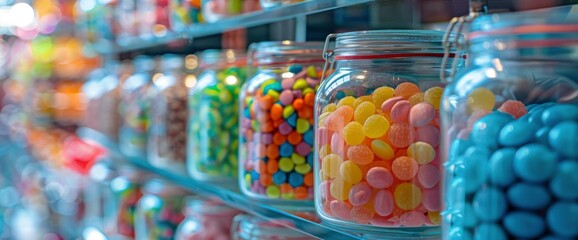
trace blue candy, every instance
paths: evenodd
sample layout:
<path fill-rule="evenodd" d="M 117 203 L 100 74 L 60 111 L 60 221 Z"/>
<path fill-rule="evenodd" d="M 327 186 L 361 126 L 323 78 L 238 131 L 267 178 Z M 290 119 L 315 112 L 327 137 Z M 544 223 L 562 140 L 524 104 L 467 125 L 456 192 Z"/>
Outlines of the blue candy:
<path fill-rule="evenodd" d="M 338 91 L 336 94 L 336 96 L 337 100 L 341 100 L 342 98 L 346 97 L 346 93 L 342 91 Z"/>
<path fill-rule="evenodd" d="M 298 118 L 297 113 L 293 113 L 293 114 L 288 117 L 290 118 L 287 118 L 287 121 L 290 126 L 294 128 L 296 127 L 296 122 Z"/>
<path fill-rule="evenodd" d="M 258 181 L 259 181 L 260 175 L 257 171 L 253 170 L 250 174 L 251 174 L 251 178 L 253 182 Z"/>
<path fill-rule="evenodd" d="M 273 175 L 273 182 L 278 185 L 280 185 L 286 183 L 287 179 L 287 174 L 284 172 L 280 170 L 279 170 L 274 174 Z"/>
<path fill-rule="evenodd" d="M 455 227 L 451 229 L 450 230 L 448 236 L 448 240 L 471 240 L 473 239 L 471 233 L 463 228 Z"/>
<path fill-rule="evenodd" d="M 250 119 L 251 119 L 250 109 L 249 108 L 245 108 L 243 112 L 245 118 Z"/>
<path fill-rule="evenodd" d="M 504 187 L 509 185 L 515 181 L 516 177 L 513 170 L 513 160 L 517 149 L 511 148 L 503 148 L 496 151 L 491 157 L 489 162 L 488 173 L 489 181 L 495 185 Z"/>
<path fill-rule="evenodd" d="M 449 161 L 451 162 L 456 161 L 458 156 L 460 156 L 465 153 L 466 150 L 472 145 L 470 141 L 459 139 L 457 139 L 453 141 L 450 147 L 449 157 Z"/>
<path fill-rule="evenodd" d="M 280 146 L 279 155 L 282 157 L 290 157 L 292 154 L 294 150 L 293 146 L 290 143 L 286 142 Z"/>
<path fill-rule="evenodd" d="M 543 111 L 542 116 L 542 122 L 546 125 L 553 126 L 564 121 L 571 120 L 578 120 L 578 106 L 567 104 L 559 104 L 550 107 Z"/>
<path fill-rule="evenodd" d="M 280 82 L 276 82 L 265 86 L 263 89 L 263 94 L 267 94 L 270 90 L 274 90 L 278 92 L 282 90 L 283 90 L 282 86 Z"/>
<path fill-rule="evenodd" d="M 472 193 L 479 189 L 486 180 L 487 176 L 486 171 L 486 165 L 488 161 L 489 155 L 488 151 L 486 148 L 479 146 L 470 146 L 466 151 L 464 155 L 464 168 L 465 188 L 466 193 Z"/>
<path fill-rule="evenodd" d="M 516 211 L 510 213 L 505 216 L 503 223 L 506 230 L 508 232 L 512 235 L 517 238 L 537 238 L 543 233 L 545 229 L 545 225 L 543 219 L 539 216 L 533 213 L 529 212 L 520 211 Z"/>
<path fill-rule="evenodd" d="M 537 142 L 544 145 L 549 145 L 549 139 L 548 139 L 550 128 L 548 127 L 543 127 L 536 131 L 534 138 L 535 136 L 536 142 Z"/>
<path fill-rule="evenodd" d="M 578 122 L 574 121 L 566 121 L 558 124 L 551 129 L 548 136 L 549 142 L 554 149 L 560 153 L 565 156 L 572 157 L 578 157 Z"/>
<path fill-rule="evenodd" d="M 540 106 L 537 104 L 529 104 L 531 105 L 527 105 L 526 108 L 529 112 L 533 110 L 532 109 L 536 108 L 534 107 Z"/>
<path fill-rule="evenodd" d="M 557 169 L 550 183 L 550 189 L 554 196 L 563 200 L 569 200 L 573 201 L 578 199 L 578 162 L 575 160 L 567 160 L 559 164 Z"/>
<path fill-rule="evenodd" d="M 289 176 L 289 184 L 293 187 L 295 188 L 296 187 L 302 186 L 304 179 L 303 175 L 300 174 L 295 172 L 291 172 Z"/>
<path fill-rule="evenodd" d="M 533 140 L 535 133 L 538 129 L 536 125 L 526 122 L 522 120 L 516 120 L 518 121 L 513 121 L 505 125 L 501 130 L 499 136 L 499 143 L 504 146 L 513 147 L 521 146 L 530 142 Z"/>
<path fill-rule="evenodd" d="M 556 155 L 543 145 L 532 143 L 534 144 L 529 144 L 522 147 L 517 151 L 514 160 L 514 172 L 522 179 L 531 182 L 542 182 L 548 180 L 554 172 L 557 164 Z"/>
<path fill-rule="evenodd" d="M 293 65 L 289 66 L 288 71 L 292 73 L 296 74 L 302 71 L 303 69 L 304 68 L 300 65 L 294 64 L 296 65 Z"/>
<path fill-rule="evenodd" d="M 478 226 L 475 230 L 474 237 L 475 240 L 507 240 L 508 238 L 506 234 L 502 228 L 496 224 L 492 223 L 482 223 L 482 224 Z"/>
<path fill-rule="evenodd" d="M 309 153 L 306 158 L 307 163 L 311 166 L 315 166 L 313 164 L 314 155 L 313 153 Z"/>
<path fill-rule="evenodd" d="M 551 198 L 549 193 L 545 187 L 541 185 L 526 183 L 522 182 L 514 185 L 509 188 L 507 194 L 510 204 L 516 207 L 521 209 L 534 210 L 538 210 L 547 206 Z"/>
<path fill-rule="evenodd" d="M 512 116 L 508 114 L 499 112 L 494 112 L 485 116 L 480 119 L 474 124 L 470 135 L 472 140 L 479 145 L 484 146 L 490 148 L 494 148 L 498 147 L 498 138 L 501 130 L 505 125 L 514 120 Z"/>
<path fill-rule="evenodd" d="M 536 107 L 531 110 L 529 110 L 528 114 L 526 114 L 528 117 L 528 122 L 539 125 L 543 125 L 544 124 L 542 121 L 542 115 L 545 109 L 548 107 L 541 105 L 537 107 Z"/>
<path fill-rule="evenodd" d="M 314 134 L 312 128 L 306 132 L 303 136 L 303 138 L 304 142 L 310 145 L 311 146 L 315 145 L 314 144 Z"/>
<path fill-rule="evenodd" d="M 502 192 L 499 189 L 490 187 L 480 189 L 475 195 L 473 202 L 474 211 L 478 218 L 484 221 L 495 221 L 499 219 L 503 216 L 507 209 L 507 203 L 506 198 Z"/>
<path fill-rule="evenodd" d="M 572 238 L 578 237 L 578 203 L 564 202 L 557 202 L 550 207 L 547 212 L 547 222 L 549 227 L 551 231 L 560 236 Z"/>
<path fill-rule="evenodd" d="M 466 203 L 464 207 L 463 216 L 463 226 L 469 228 L 473 228 L 478 224 L 478 220 L 474 212 L 474 210 L 471 204 L 467 203 Z"/>

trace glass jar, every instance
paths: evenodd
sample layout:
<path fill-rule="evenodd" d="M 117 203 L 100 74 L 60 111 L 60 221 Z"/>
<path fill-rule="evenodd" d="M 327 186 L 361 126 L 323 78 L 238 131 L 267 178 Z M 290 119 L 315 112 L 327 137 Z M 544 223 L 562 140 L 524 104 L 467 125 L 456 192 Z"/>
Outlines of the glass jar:
<path fill-rule="evenodd" d="M 170 22 L 171 30 L 177 32 L 185 31 L 192 23 L 200 23 L 205 22 L 201 13 L 201 0 L 170 0 L 169 4 L 170 12 Z"/>
<path fill-rule="evenodd" d="M 240 214 L 234 218 L 231 239 L 234 240 L 311 240 L 316 238 L 306 235 L 296 230 L 286 227 L 286 226 L 292 224 L 283 220 L 278 220 L 270 221 L 250 215 L 244 214 Z"/>
<path fill-rule="evenodd" d="M 440 220 L 440 169 L 438 152 L 439 138 L 439 107 L 444 85 L 439 78 L 444 51 L 442 43 L 444 31 L 393 30 L 389 31 L 370 31 L 342 33 L 328 37 L 328 41 L 335 37 L 336 48 L 327 55 L 327 64 L 335 67 L 335 71 L 322 82 L 317 95 L 315 109 L 316 136 L 315 141 L 315 170 L 316 210 L 324 222 L 354 231 L 400 238 L 438 237 Z"/>
<path fill-rule="evenodd" d="M 264 9 L 268 9 L 277 7 L 290 4 L 297 3 L 305 1 L 306 0 L 260 0 L 261 7 Z"/>
<path fill-rule="evenodd" d="M 108 74 L 107 70 L 103 68 L 98 68 L 93 71 L 87 75 L 87 79 L 83 85 L 82 90 L 86 107 L 82 125 L 85 127 L 100 131 L 100 119 L 97 117 L 100 113 L 103 91 L 100 81 Z"/>
<path fill-rule="evenodd" d="M 193 198 L 188 200 L 185 212 L 186 218 L 179 226 L 177 229 L 176 240 L 193 240 L 216 239 L 229 239 L 233 220 L 236 215 L 240 213 L 238 210 L 229 207 L 215 200 L 208 200 L 197 198 Z"/>
<path fill-rule="evenodd" d="M 118 0 L 118 5 L 115 9 L 115 21 L 117 22 L 116 26 L 118 26 L 118 37 L 122 39 L 123 38 L 137 36 L 139 32 L 139 25 L 141 24 L 139 21 L 139 13 L 137 10 L 137 0 Z M 145 19 L 151 19 L 150 18 Z"/>
<path fill-rule="evenodd" d="M 147 137 L 146 132 L 149 121 L 149 99 L 148 95 L 152 84 L 152 76 L 155 69 L 155 60 L 146 56 L 136 56 L 133 63 L 135 71 L 133 75 L 125 80 L 122 85 L 121 96 L 121 101 L 119 106 L 119 110 L 122 116 L 121 126 L 119 136 L 119 146 L 121 151 L 128 156 L 144 157 L 146 154 L 146 143 Z"/>
<path fill-rule="evenodd" d="M 569 6 L 548 11 L 484 16 L 475 20 L 470 27 L 468 47 L 470 65 L 445 90 L 442 107 L 442 145 L 445 170 L 444 218 L 444 239 L 578 239 L 578 160 L 578 70 L 578 57 L 573 53 L 577 46 L 577 36 L 578 18 L 569 14 Z"/>
<path fill-rule="evenodd" d="M 260 7 L 257 0 L 202 0 L 202 12 L 204 19 L 208 22 L 214 22 L 226 17 L 237 15 L 244 13 L 255 11 L 260 9 Z"/>
<path fill-rule="evenodd" d="M 184 63 L 184 59 L 177 55 L 168 54 L 163 56 L 161 64 L 164 72 L 159 75 L 154 75 L 153 80 L 152 97 L 150 113 L 150 121 L 148 133 L 148 161 L 154 166 L 170 170 L 179 173 L 185 173 L 186 149 L 186 128 L 188 116 L 187 100 L 188 88 L 185 82 L 184 72 L 183 67 Z"/>
<path fill-rule="evenodd" d="M 287 208 L 312 208 L 313 192 L 313 154 L 312 147 L 314 142 L 313 117 L 313 109 L 316 91 L 320 82 L 323 62 L 322 54 L 323 42 L 307 42 L 303 43 L 287 41 L 281 42 L 264 42 L 250 45 L 252 67 L 256 66 L 256 73 L 243 87 L 240 98 L 240 114 L 239 185 L 244 194 L 252 198 L 266 200 L 275 205 L 283 205 Z"/>
<path fill-rule="evenodd" d="M 144 196 L 138 201 L 135 223 L 136 239 L 146 239 L 169 240 L 174 238 L 178 224 L 184 219 L 184 206 L 185 192 L 181 189 L 172 185 L 168 185 L 164 182 L 158 179 L 152 179 L 144 187 Z"/>
<path fill-rule="evenodd" d="M 189 174 L 197 180 L 207 180 L 215 182 L 222 182 L 234 187 L 237 178 L 238 130 L 238 97 L 241 85 L 246 81 L 246 59 L 244 53 L 236 50 L 207 50 L 200 55 L 202 72 L 198 78 L 198 84 L 190 92 L 189 96 L 190 120 L 189 124 L 188 167 Z"/>
<path fill-rule="evenodd" d="M 142 184 L 144 176 L 131 167 L 123 166 L 118 170 L 118 176 L 111 180 L 109 186 L 109 190 L 105 192 L 106 196 L 106 200 L 104 206 L 104 231 L 107 236 L 123 238 L 134 238 L 135 236 L 134 228 L 135 222 L 135 215 L 138 201 L 142 196 Z"/>
<path fill-rule="evenodd" d="M 139 33 L 140 37 L 146 39 L 156 37 L 160 37 L 165 36 L 169 28 L 169 17 L 169 0 L 142 0 L 137 2 L 137 8 Z"/>
<path fill-rule="evenodd" d="M 93 227 L 100 231 L 104 231 L 105 220 L 106 202 L 110 196 L 110 182 L 118 175 L 112 165 L 112 159 L 108 157 L 103 157 L 91 167 L 88 176 L 88 180 L 85 186 L 83 193 L 84 194 L 85 210 L 84 218 L 83 222 L 86 229 Z"/>

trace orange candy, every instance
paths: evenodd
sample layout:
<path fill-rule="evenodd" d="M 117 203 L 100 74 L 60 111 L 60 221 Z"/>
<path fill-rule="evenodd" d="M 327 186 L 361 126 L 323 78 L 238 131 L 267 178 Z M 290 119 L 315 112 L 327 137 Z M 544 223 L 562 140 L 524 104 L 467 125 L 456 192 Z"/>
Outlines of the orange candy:
<path fill-rule="evenodd" d="M 305 104 L 309 106 L 313 107 L 315 103 L 315 94 L 313 93 L 307 93 L 309 94 L 305 94 L 304 99 Z"/>
<path fill-rule="evenodd" d="M 272 175 L 264 172 L 260 174 L 260 177 L 259 182 L 264 186 L 268 186 L 272 184 L 273 182 Z"/>
<path fill-rule="evenodd" d="M 311 173 L 307 173 L 304 177 L 304 185 L 310 187 L 314 185 L 314 177 L 313 172 L 309 172 Z"/>
<path fill-rule="evenodd" d="M 255 167 L 255 171 L 261 174 L 261 173 L 265 173 L 265 172 L 267 168 L 266 164 L 263 160 L 259 160 L 257 163 L 257 165 Z"/>
<path fill-rule="evenodd" d="M 259 99 L 259 105 L 261 109 L 265 110 L 269 109 L 273 106 L 274 102 L 274 100 L 272 96 L 267 95 Z"/>
<path fill-rule="evenodd" d="M 259 153 L 259 157 L 262 158 L 266 157 L 267 153 L 267 148 L 265 144 L 259 144 L 258 149 Z"/>
<path fill-rule="evenodd" d="M 279 169 L 279 167 L 277 159 L 274 159 L 270 158 L 267 163 L 267 172 L 271 174 L 272 174 L 276 173 Z"/>
<path fill-rule="evenodd" d="M 308 196 L 308 191 L 306 187 L 301 186 L 294 189 L 295 191 L 295 198 L 298 199 L 306 199 Z"/>
<path fill-rule="evenodd" d="M 269 144 L 267 148 L 267 157 L 270 159 L 275 159 L 279 157 L 279 150 L 278 146 L 277 146 L 273 144 Z"/>
<path fill-rule="evenodd" d="M 394 96 L 400 96 L 406 99 L 408 99 L 415 94 L 419 93 L 421 92 L 420 88 L 416 85 L 412 83 L 408 82 L 405 82 L 400 84 L 395 88 L 394 92 Z"/>
<path fill-rule="evenodd" d="M 285 123 L 284 119 L 280 119 L 273 121 L 273 126 L 276 128 L 280 126 L 284 121 Z"/>
<path fill-rule="evenodd" d="M 410 180 L 416 176 L 419 167 L 417 162 L 413 159 L 409 157 L 400 157 L 396 159 L 395 159 L 392 164 L 391 169 L 395 177 L 401 180 Z"/>
<path fill-rule="evenodd" d="M 374 158 L 374 155 L 370 147 L 369 147 L 365 145 L 356 145 L 349 147 L 349 148 L 347 152 L 347 156 L 350 160 L 358 165 L 366 165 L 372 162 Z"/>
<path fill-rule="evenodd" d="M 295 110 L 299 110 L 303 109 L 304 105 L 304 103 L 303 99 L 299 98 L 298 98 L 294 100 L 292 106 L 293 104 L 293 106 Z"/>
<path fill-rule="evenodd" d="M 282 119 L 283 109 L 283 107 L 279 104 L 274 104 L 271 108 L 270 115 L 273 120 L 277 120 Z"/>
<path fill-rule="evenodd" d="M 393 159 L 399 158 L 397 157 L 407 156 L 407 148 L 400 148 L 402 149 L 398 149 L 395 153 Z"/>
<path fill-rule="evenodd" d="M 291 184 L 285 183 L 284 183 L 280 185 L 280 189 L 281 193 L 286 194 L 284 193 L 289 193 L 293 191 L 293 188 L 289 185 Z"/>
<path fill-rule="evenodd" d="M 272 132 L 274 129 L 273 122 L 269 121 L 264 121 L 266 122 L 262 122 L 260 126 L 260 130 L 263 132 Z"/>
<path fill-rule="evenodd" d="M 302 135 L 296 132 L 297 131 L 292 131 L 288 136 L 287 138 L 288 142 L 292 144 L 292 145 L 296 145 L 300 143 L 302 140 Z"/>
<path fill-rule="evenodd" d="M 273 143 L 276 145 L 281 145 L 286 141 L 286 137 L 278 132 L 276 132 L 273 136 Z"/>
<path fill-rule="evenodd" d="M 413 143 L 415 136 L 415 131 L 413 127 L 406 123 L 395 123 L 391 125 L 387 134 L 389 142 L 394 146 L 398 148 L 404 148 L 408 146 L 412 143 Z"/>
<path fill-rule="evenodd" d="M 313 118 L 313 109 L 309 107 L 305 107 L 298 111 L 298 117 L 301 118 L 307 119 L 309 118 Z"/>
<path fill-rule="evenodd" d="M 348 106 L 341 106 L 336 110 L 328 116 L 325 119 L 325 125 L 329 130 L 334 131 L 341 131 L 347 123 L 349 123 L 353 118 L 354 111 L 352 107 Z"/>

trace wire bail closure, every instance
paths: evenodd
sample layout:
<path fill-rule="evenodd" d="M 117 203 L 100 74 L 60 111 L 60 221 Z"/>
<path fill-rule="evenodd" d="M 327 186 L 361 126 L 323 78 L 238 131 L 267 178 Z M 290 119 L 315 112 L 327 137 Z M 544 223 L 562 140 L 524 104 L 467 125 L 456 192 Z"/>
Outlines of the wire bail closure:
<path fill-rule="evenodd" d="M 332 39 L 336 38 L 338 34 L 332 33 L 334 34 L 329 34 L 326 39 L 323 50 L 323 58 L 325 61 L 322 74 L 321 81 L 325 80 L 327 73 L 328 70 L 333 70 L 334 68 L 334 49 L 329 49 L 330 47 L 330 43 Z"/>
<path fill-rule="evenodd" d="M 444 52 L 444 56 L 442 60 L 442 66 L 440 72 L 440 79 L 442 83 L 448 82 L 447 79 L 452 79 L 455 75 L 460 56 L 458 54 L 454 54 L 451 64 L 449 75 L 447 77 L 445 70 L 451 56 L 451 51 L 454 46 L 456 53 L 462 52 L 467 44 L 467 40 L 460 41 L 459 37 L 463 30 L 465 24 L 473 22 L 477 17 L 488 13 L 488 0 L 469 0 L 469 13 L 467 16 L 455 17 L 450 21 L 443 38 Z M 455 31 L 455 33 L 453 37 L 451 33 Z"/>

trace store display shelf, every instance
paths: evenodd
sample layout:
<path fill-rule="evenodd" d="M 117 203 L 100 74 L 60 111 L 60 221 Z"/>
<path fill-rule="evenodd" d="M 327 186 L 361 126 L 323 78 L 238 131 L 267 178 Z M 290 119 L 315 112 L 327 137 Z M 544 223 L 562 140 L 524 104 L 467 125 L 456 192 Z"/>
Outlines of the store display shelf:
<path fill-rule="evenodd" d="M 150 36 L 146 38 L 138 37 L 131 37 L 118 39 L 116 50 L 118 52 L 129 52 L 164 45 L 172 42 L 203 37 L 225 32 L 229 30 L 253 27 L 308 15 L 359 4 L 373 2 L 376 0 L 311 0 L 303 2 L 279 7 L 240 15 L 226 18 L 213 23 L 193 24 L 186 30 L 182 32 L 169 32 L 155 36 Z"/>
<path fill-rule="evenodd" d="M 145 159 L 136 157 L 129 157 L 122 154 L 117 145 L 102 134 L 94 130 L 86 128 L 82 128 L 77 131 L 78 136 L 90 142 L 94 142 L 105 148 L 110 155 L 119 159 L 123 159 L 132 165 L 143 170 L 154 174 L 164 179 L 189 190 L 195 193 L 210 197 L 214 197 L 218 198 L 228 205 L 247 212 L 256 215 L 269 219 L 283 219 L 283 222 L 290 222 L 292 226 L 287 226 L 302 232 L 316 237 L 322 239 L 338 239 L 342 240 L 353 239 L 361 239 L 361 237 L 338 230 L 325 225 L 308 220 L 283 210 L 249 199 L 240 193 L 216 185 L 195 180 L 186 176 L 176 174 L 150 165 Z"/>

